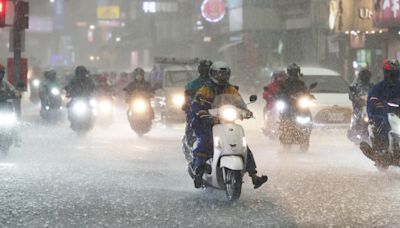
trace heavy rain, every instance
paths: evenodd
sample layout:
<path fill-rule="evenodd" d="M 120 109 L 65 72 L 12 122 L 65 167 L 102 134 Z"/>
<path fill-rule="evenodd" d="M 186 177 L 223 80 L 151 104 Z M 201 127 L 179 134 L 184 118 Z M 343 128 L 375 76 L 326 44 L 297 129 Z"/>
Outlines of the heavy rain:
<path fill-rule="evenodd" d="M 0 0 L 0 227 L 400 227 L 400 80 L 400 2 L 385 0 L 58 0 Z"/>

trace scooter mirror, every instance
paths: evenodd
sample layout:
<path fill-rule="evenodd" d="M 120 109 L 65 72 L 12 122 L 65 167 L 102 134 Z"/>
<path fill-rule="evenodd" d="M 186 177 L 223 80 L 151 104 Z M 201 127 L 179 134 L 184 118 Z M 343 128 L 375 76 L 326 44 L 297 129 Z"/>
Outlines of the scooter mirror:
<path fill-rule="evenodd" d="M 251 103 L 255 103 L 253 102 L 257 101 L 258 98 L 257 95 L 251 95 L 249 100 L 250 100 Z"/>
<path fill-rule="evenodd" d="M 319 82 L 315 82 L 313 83 L 309 86 L 309 90 L 311 90 L 317 87 L 318 83 Z"/>

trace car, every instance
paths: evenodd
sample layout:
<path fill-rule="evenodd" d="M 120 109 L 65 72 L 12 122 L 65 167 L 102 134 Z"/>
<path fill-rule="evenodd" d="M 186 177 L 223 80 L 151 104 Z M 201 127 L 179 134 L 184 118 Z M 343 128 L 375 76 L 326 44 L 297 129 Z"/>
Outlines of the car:
<path fill-rule="evenodd" d="M 178 121 L 181 122 L 185 120 L 185 115 L 182 110 L 182 106 L 185 102 L 184 89 L 186 84 L 198 76 L 197 66 L 198 61 L 183 61 L 173 60 L 175 61 L 164 62 L 155 66 L 150 74 L 151 82 L 153 88 L 156 88 L 153 105 L 155 112 L 159 114 L 162 122 Z"/>
<path fill-rule="evenodd" d="M 352 109 L 352 104 L 348 97 L 349 85 L 339 73 L 329 69 L 314 67 L 302 67 L 301 69 L 303 76 L 301 79 L 309 86 L 316 81 L 318 84 L 316 88 L 312 90 L 312 94 L 316 97 L 315 105 L 311 109 L 315 126 L 320 127 L 348 127 L 351 121 Z"/>

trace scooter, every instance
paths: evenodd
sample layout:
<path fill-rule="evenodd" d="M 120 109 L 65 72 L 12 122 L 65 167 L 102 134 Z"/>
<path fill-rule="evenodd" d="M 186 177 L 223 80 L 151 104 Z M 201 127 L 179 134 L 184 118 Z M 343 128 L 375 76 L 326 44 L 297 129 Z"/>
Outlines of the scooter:
<path fill-rule="evenodd" d="M 62 102 L 62 96 L 60 88 L 53 87 L 42 100 L 42 107 L 40 111 L 40 116 L 44 119 L 50 122 L 57 122 L 61 120 L 62 116 L 63 107 Z"/>
<path fill-rule="evenodd" d="M 388 107 L 394 112 L 388 112 L 388 119 L 391 130 L 388 134 L 389 144 L 387 148 L 382 148 L 379 141 L 375 138 L 375 134 L 379 134 L 379 127 L 370 122 L 369 129 L 369 133 L 372 146 L 367 142 L 364 141 L 360 143 L 360 148 L 364 155 L 370 159 L 375 162 L 377 169 L 381 171 L 385 171 L 391 166 L 395 166 L 400 167 L 400 105 L 395 103 L 386 102 Z"/>
<path fill-rule="evenodd" d="M 154 112 L 151 105 L 150 97 L 145 94 L 137 93 L 132 95 L 130 101 L 127 116 L 132 130 L 136 132 L 139 137 L 141 137 L 150 131 L 152 126 L 152 121 L 154 118 Z"/>
<path fill-rule="evenodd" d="M 247 119 L 251 118 L 248 110 L 241 109 L 230 104 L 226 104 L 210 110 L 209 111 L 210 118 L 214 118 L 218 123 L 213 126 L 213 157 L 208 160 L 206 166 L 206 170 L 203 176 L 205 187 L 209 187 L 224 190 L 229 201 L 234 201 L 240 198 L 242 189 L 243 177 L 246 169 L 247 157 L 247 141 L 245 136 L 243 127 L 235 122 L 239 120 Z M 190 163 L 189 162 L 188 171 L 190 176 L 194 179 L 194 172 Z M 254 103 L 257 99 L 257 95 L 252 95 L 249 102 Z"/>
<path fill-rule="evenodd" d="M 71 124 L 71 129 L 76 132 L 79 133 L 85 133 L 91 130 L 93 127 L 95 120 L 96 110 L 95 108 L 97 103 L 95 99 L 88 97 L 80 97 L 76 98 L 73 98 L 69 104 L 68 105 L 68 118 Z"/>
<path fill-rule="evenodd" d="M 288 149 L 294 144 L 300 145 L 300 151 L 304 153 L 308 151 L 310 143 L 310 138 L 313 126 L 312 115 L 310 109 L 316 99 L 312 94 L 308 92 L 309 93 L 298 94 L 293 96 L 287 101 L 281 100 L 276 103 L 277 108 L 280 112 L 280 118 L 278 130 L 278 136 L 280 143 L 283 147 Z M 310 85 L 309 90 L 310 91 L 316 87 L 318 83 L 314 83 Z"/>
<path fill-rule="evenodd" d="M 17 120 L 15 109 L 15 107 L 12 99 L 7 99 L 9 100 L 4 100 L 0 101 L 0 155 L 5 156 L 7 155 L 10 149 L 14 144 L 16 142 L 14 142 L 16 134 Z"/>

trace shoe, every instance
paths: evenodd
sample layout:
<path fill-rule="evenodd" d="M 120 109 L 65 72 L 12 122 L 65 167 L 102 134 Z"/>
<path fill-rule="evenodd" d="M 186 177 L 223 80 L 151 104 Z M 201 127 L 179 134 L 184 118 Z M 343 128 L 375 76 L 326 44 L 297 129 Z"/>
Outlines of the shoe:
<path fill-rule="evenodd" d="M 253 186 L 254 184 L 254 189 L 256 189 L 260 187 L 265 183 L 268 181 L 268 177 L 263 175 L 263 176 L 260 177 L 254 174 L 251 178 L 252 178 Z"/>
<path fill-rule="evenodd" d="M 197 167 L 195 170 L 195 174 L 193 180 L 194 180 L 194 184 L 195 188 L 201 188 L 203 185 L 203 180 L 204 168 L 202 167 Z"/>

